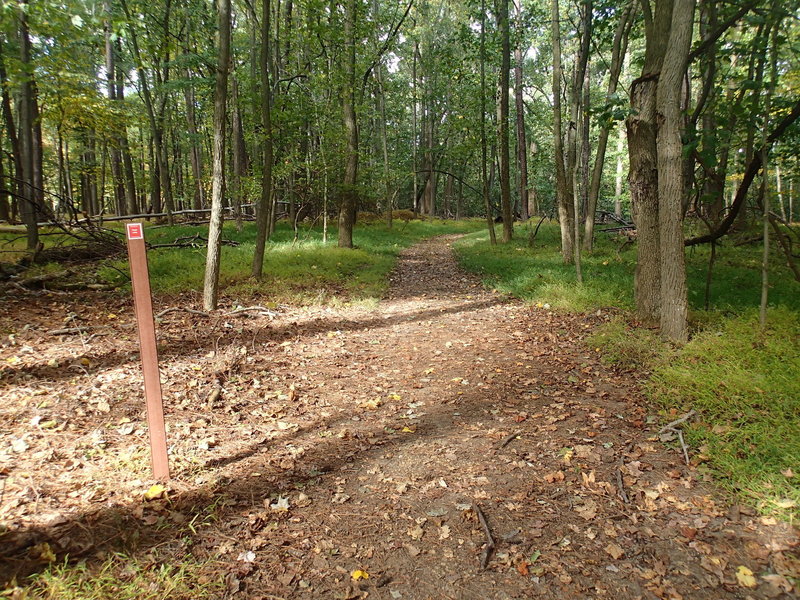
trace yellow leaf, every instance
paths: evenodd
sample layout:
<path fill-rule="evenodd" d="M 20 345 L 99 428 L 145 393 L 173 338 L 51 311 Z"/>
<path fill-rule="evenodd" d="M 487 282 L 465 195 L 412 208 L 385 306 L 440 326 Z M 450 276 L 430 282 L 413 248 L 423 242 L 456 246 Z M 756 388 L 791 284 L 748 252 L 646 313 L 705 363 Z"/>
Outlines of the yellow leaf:
<path fill-rule="evenodd" d="M 56 556 L 48 542 L 42 542 L 44 543 L 38 544 L 31 549 L 32 554 L 38 559 L 48 562 L 52 562 L 56 561 Z"/>
<path fill-rule="evenodd" d="M 107 316 L 108 319 L 116 319 L 117 317 L 117 315 L 113 313 L 109 313 Z"/>
<path fill-rule="evenodd" d="M 401 431 L 401 432 L 406 433 L 414 433 L 415 431 L 415 430 L 410 428 L 407 426 L 405 426 Z"/>
<path fill-rule="evenodd" d="M 360 570 L 354 570 L 351 574 L 351 576 L 354 581 L 358 581 L 364 579 L 369 579 L 369 575 L 368 572 L 358 569 Z"/>
<path fill-rule="evenodd" d="M 392 394 L 389 396 L 391 400 L 395 401 L 399 401 L 401 400 L 401 396 L 397 394 Z"/>
<path fill-rule="evenodd" d="M 154 500 L 163 497 L 166 493 L 166 489 L 163 485 L 159 484 L 153 484 L 144 494 L 144 500 Z"/>
<path fill-rule="evenodd" d="M 756 587 L 756 580 L 754 576 L 752 571 L 748 568 L 744 566 L 739 566 L 736 573 L 736 577 L 739 584 L 744 587 L 752 588 Z"/>

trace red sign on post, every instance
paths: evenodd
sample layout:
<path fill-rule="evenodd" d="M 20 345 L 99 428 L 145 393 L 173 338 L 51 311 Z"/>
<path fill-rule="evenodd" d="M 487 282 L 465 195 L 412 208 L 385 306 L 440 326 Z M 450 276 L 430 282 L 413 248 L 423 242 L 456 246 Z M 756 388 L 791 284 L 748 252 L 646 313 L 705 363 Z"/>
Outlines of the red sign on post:
<path fill-rule="evenodd" d="M 154 477 L 159 480 L 169 479 L 169 471 L 161 385 L 159 371 L 154 320 L 143 227 L 142 223 L 128 223 L 127 228 L 127 237 L 134 301 L 138 328 L 147 412 L 152 464 Z"/>

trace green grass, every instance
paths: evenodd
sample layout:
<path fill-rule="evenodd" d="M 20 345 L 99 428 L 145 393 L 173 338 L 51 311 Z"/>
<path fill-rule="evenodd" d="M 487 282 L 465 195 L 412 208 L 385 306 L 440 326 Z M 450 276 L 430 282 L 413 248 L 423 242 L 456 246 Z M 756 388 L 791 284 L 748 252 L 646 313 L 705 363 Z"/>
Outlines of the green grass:
<path fill-rule="evenodd" d="M 622 240 L 619 236 L 597 234 L 594 252 L 582 256 L 584 285 L 577 285 L 574 265 L 564 265 L 559 249 L 560 243 L 559 227 L 554 224 L 542 224 L 532 247 L 528 247 L 528 235 L 531 225 L 517 226 L 515 239 L 509 244 L 488 245 L 488 232 L 483 231 L 467 236 L 455 245 L 460 261 L 465 268 L 481 275 L 486 285 L 528 301 L 546 303 L 557 309 L 582 312 L 610 306 L 625 309 L 633 309 L 633 276 L 636 260 L 636 245 L 628 245 L 621 252 Z M 711 308 L 737 312 L 756 305 L 760 298 L 760 245 L 736 248 L 729 245 L 718 248 L 710 297 Z M 776 251 L 770 276 L 770 306 L 787 306 L 800 312 L 800 287 L 784 264 L 782 256 Z M 687 249 L 687 276 L 690 306 L 695 310 L 703 310 L 705 303 L 705 284 L 710 248 L 705 246 Z"/>
<path fill-rule="evenodd" d="M 146 561 L 123 555 L 115 555 L 98 564 L 89 567 L 85 561 L 74 565 L 66 562 L 52 564 L 23 587 L 14 587 L 0 591 L 0 595 L 33 600 L 164 600 L 211 600 L 224 596 L 224 587 L 221 574 L 214 572 L 211 564 L 202 564 L 186 555 L 176 562 L 173 557 L 161 563 L 153 556 Z"/>
<path fill-rule="evenodd" d="M 706 272 L 710 248 L 702 247 L 687 250 L 687 271 L 693 339 L 680 349 L 663 342 L 654 331 L 632 327 L 623 317 L 601 326 L 586 343 L 601 350 L 604 360 L 626 368 L 635 368 L 649 376 L 644 389 L 665 422 L 694 408 L 699 416 L 686 426 L 687 441 L 724 488 L 765 512 L 793 522 L 800 516 L 800 472 L 800 427 L 800 290 L 800 285 L 792 277 L 778 252 L 774 254 L 770 277 L 770 307 L 766 334 L 760 334 L 755 310 L 760 298 L 760 246 L 736 247 L 728 243 L 718 249 L 708 312 L 704 310 Z M 526 229 L 519 227 L 514 242 L 490 247 L 484 232 L 465 237 L 455 245 L 463 266 L 482 275 L 486 284 L 531 302 L 548 303 L 555 309 L 586 312 L 611 305 L 625 310 L 633 308 L 632 296 L 635 249 L 617 250 L 622 241 L 600 236 L 594 253 L 584 258 L 584 285 L 577 285 L 574 267 L 561 263 L 558 227 L 544 224 L 532 247 L 527 246 Z"/>
<path fill-rule="evenodd" d="M 249 277 L 255 242 L 255 225 L 248 222 L 242 232 L 237 232 L 232 223 L 225 223 L 223 238 L 240 242 L 238 247 L 223 246 L 222 253 L 220 284 L 222 293 L 232 301 L 250 302 L 257 300 L 268 304 L 285 303 L 304 305 L 360 301 L 365 302 L 381 297 L 386 288 L 388 274 L 402 249 L 422 239 L 442 234 L 471 232 L 481 227 L 478 221 L 413 220 L 396 222 L 391 231 L 382 223 L 375 222 L 356 226 L 354 234 L 354 250 L 336 247 L 336 228 L 330 229 L 328 243 L 322 243 L 322 228 L 302 229 L 298 241 L 293 243 L 293 232 L 287 224 L 280 222 L 265 252 L 264 277 L 259 282 Z M 157 294 L 173 294 L 202 290 L 206 248 L 152 249 L 148 255 L 152 289 Z M 146 239 L 153 244 L 166 243 L 196 234 L 207 235 L 207 227 L 146 227 Z M 101 271 L 102 279 L 124 286 L 128 267 L 126 261 L 116 261 L 113 266 L 118 270 L 106 268 Z"/>

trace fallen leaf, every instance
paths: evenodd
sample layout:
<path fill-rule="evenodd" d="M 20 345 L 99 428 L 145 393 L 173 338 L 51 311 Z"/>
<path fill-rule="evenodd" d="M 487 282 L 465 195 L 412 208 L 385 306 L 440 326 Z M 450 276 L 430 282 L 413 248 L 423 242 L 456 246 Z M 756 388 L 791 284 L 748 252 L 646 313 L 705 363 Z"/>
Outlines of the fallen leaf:
<path fill-rule="evenodd" d="M 149 501 L 157 499 L 164 497 L 166 493 L 166 489 L 163 485 L 159 484 L 153 484 L 144 494 L 144 499 Z"/>
<path fill-rule="evenodd" d="M 559 482 L 564 481 L 565 476 L 562 470 L 555 472 L 549 473 L 543 476 L 546 482 L 551 483 Z"/>
<path fill-rule="evenodd" d="M 360 570 L 356 570 L 352 571 L 351 576 L 354 581 L 358 581 L 364 579 L 369 579 L 369 575 L 368 572 L 358 569 Z"/>
<path fill-rule="evenodd" d="M 623 556 L 624 556 L 625 552 L 622 547 L 617 544 L 613 542 L 604 547 L 605 552 L 609 554 L 613 559 L 617 560 Z"/>
<path fill-rule="evenodd" d="M 755 588 L 757 584 L 754 576 L 752 571 L 745 566 L 738 566 L 736 573 L 736 579 L 740 586 L 750 588 Z"/>

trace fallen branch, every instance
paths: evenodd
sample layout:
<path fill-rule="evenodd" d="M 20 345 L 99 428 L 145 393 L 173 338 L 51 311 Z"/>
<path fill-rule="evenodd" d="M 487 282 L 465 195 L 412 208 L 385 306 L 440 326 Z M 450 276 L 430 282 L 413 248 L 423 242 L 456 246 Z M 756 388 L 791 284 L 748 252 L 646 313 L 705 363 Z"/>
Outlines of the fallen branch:
<path fill-rule="evenodd" d="M 231 311 L 225 314 L 228 316 L 234 316 L 238 314 L 246 313 L 251 312 L 258 312 L 265 316 L 269 316 L 273 318 L 278 314 L 262 306 L 252 306 L 250 307 L 238 307 Z"/>
<path fill-rule="evenodd" d="M 681 445 L 685 460 L 686 465 L 689 466 L 690 462 L 687 447 L 684 441 L 683 435 L 681 430 L 677 428 L 676 432 Z"/>
<path fill-rule="evenodd" d="M 519 431 L 515 431 L 502 440 L 502 441 L 499 446 L 498 449 L 502 449 L 504 448 L 512 442 L 520 433 Z"/>
<path fill-rule="evenodd" d="M 16 282 L 19 286 L 26 287 L 37 286 L 47 282 L 62 278 L 71 275 L 72 271 L 68 270 L 52 273 L 48 273 L 27 278 Z"/>
<path fill-rule="evenodd" d="M 208 313 L 185 307 L 171 307 L 161 311 L 155 315 L 156 320 L 166 315 L 173 312 L 183 311 L 187 312 L 201 316 L 208 317 L 209 315 Z"/>
<path fill-rule="evenodd" d="M 660 429 L 658 433 L 660 434 L 668 430 L 674 430 L 676 426 L 683 423 L 687 421 L 696 414 L 696 411 L 693 409 L 688 412 L 679 418 L 671 422 Z"/>
<path fill-rule="evenodd" d="M 481 570 L 484 570 L 488 564 L 490 558 L 495 548 L 495 543 L 493 538 L 485 516 L 477 503 L 473 503 L 473 509 L 477 515 L 486 537 L 486 543 L 481 555 L 480 566 Z"/>
<path fill-rule="evenodd" d="M 76 327 L 55 329 L 48 331 L 48 335 L 62 335 L 81 334 L 90 331 L 100 329 L 108 329 L 108 326 L 78 326 Z"/>

